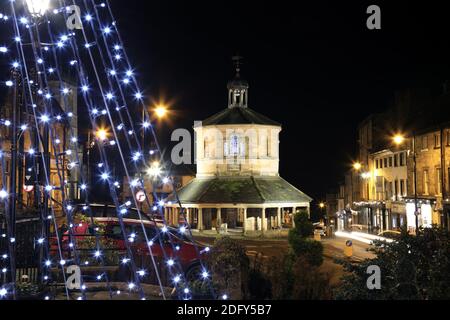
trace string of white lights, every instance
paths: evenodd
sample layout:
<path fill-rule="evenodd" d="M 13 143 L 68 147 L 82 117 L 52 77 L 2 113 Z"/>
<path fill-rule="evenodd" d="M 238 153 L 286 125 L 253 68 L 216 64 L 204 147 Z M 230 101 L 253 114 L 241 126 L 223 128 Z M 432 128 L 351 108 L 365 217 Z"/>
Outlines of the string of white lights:
<path fill-rule="evenodd" d="M 151 132 L 159 154 L 162 154 L 160 145 L 152 124 L 150 120 L 151 118 L 146 107 L 134 73 L 127 71 L 127 75 L 132 80 L 126 81 L 129 78 L 125 78 L 123 82 L 126 84 L 130 84 L 130 86 L 134 86 L 134 91 L 137 99 L 144 111 L 147 121 L 143 123 L 143 129 L 150 128 Z M 133 70 L 118 28 L 110 5 L 108 0 L 107 0 L 97 7 L 104 8 L 106 7 L 112 22 L 111 24 L 118 41 L 114 49 L 120 49 L 123 54 L 123 60 L 126 62 L 127 70 Z M 177 190 L 172 181 L 166 179 L 166 183 L 170 184 L 173 191 L 173 195 L 177 201 L 180 208 L 180 213 L 187 225 L 179 227 L 181 233 L 189 232 L 192 239 L 193 234 L 187 216 L 182 204 L 178 196 Z M 199 259 L 202 268 L 201 277 L 203 279 L 209 279 L 209 274 L 206 267 L 201 259 Z M 197 255 L 200 257 L 201 253 L 197 246 L 195 245 L 197 251 Z M 211 284 L 210 288 L 213 295 L 215 294 Z M 119 80 L 115 74 L 114 76 L 119 82 Z M 99 18 L 97 9 L 97 20 Z M 222 297 L 227 297 L 225 293 Z M 137 143 L 140 149 L 139 141 Z M 90 1 L 94 4 L 94 0 Z M 106 50 L 109 50 L 108 45 Z M 163 218 L 164 214 L 162 214 Z"/>
<path fill-rule="evenodd" d="M 22 78 L 27 84 L 27 94 L 24 96 L 29 98 L 35 127 L 37 132 L 38 142 L 40 148 L 44 149 L 42 138 L 39 133 L 39 122 L 41 122 L 44 130 L 49 124 L 48 121 L 48 103 L 51 97 L 49 97 L 47 93 L 43 102 L 45 113 L 39 118 L 36 111 L 37 104 L 34 99 L 30 79 L 29 70 L 27 59 L 22 41 L 23 37 L 19 25 L 15 7 L 15 2 L 11 2 L 10 6 L 13 22 L 15 40 L 18 46 L 18 54 L 22 63 L 22 68 L 24 76 Z M 59 259 L 59 264 L 64 282 L 65 290 L 67 299 L 69 299 L 69 294 L 66 282 L 66 277 L 64 269 L 66 262 L 63 255 L 63 251 L 61 245 L 61 240 L 57 231 L 55 235 L 57 243 Z M 50 168 L 47 167 L 45 156 L 42 152 L 41 154 L 42 168 L 44 172 L 46 181 L 45 191 L 50 199 L 51 197 L 51 193 L 54 189 L 51 185 L 49 178 Z M 58 230 L 55 213 L 52 203 L 49 207 L 50 213 L 48 217 L 43 217 L 52 222 L 55 230 Z M 26 26 L 30 23 L 27 18 L 22 17 L 20 20 L 21 24 Z M 52 264 L 48 256 L 45 265 L 49 270 Z M 35 62 L 35 67 L 38 71 L 38 65 L 42 61 L 38 58 Z M 36 47 L 32 46 L 34 56 L 37 57 Z M 45 240 L 45 235 L 42 236 Z"/>
<path fill-rule="evenodd" d="M 100 238 L 96 228 L 93 228 L 93 231 L 95 239 L 95 250 L 92 255 L 99 261 L 102 272 L 98 277 L 105 278 L 110 296 L 111 300 L 113 296 L 108 274 L 105 269 L 104 260 L 100 244 Z M 84 173 L 80 167 L 79 173 L 81 177 L 80 189 L 85 201 L 85 213 L 87 210 L 87 213 L 92 225 L 95 225 L 94 216 L 89 205 L 88 194 L 88 187 Z M 69 163 L 69 169 L 72 170 L 81 163 L 79 157 L 77 148 L 78 144 L 78 138 L 75 134 L 73 128 L 69 122 L 68 129 L 70 133 L 70 141 L 75 150 L 73 150 L 73 154 L 76 160 Z M 52 47 L 53 59 L 56 67 L 48 73 L 56 74 L 59 83 L 63 86 L 64 82 L 60 70 L 60 63 L 57 54 L 57 48 L 62 47 L 57 45 Z M 73 207 L 70 202 L 65 207 L 67 211 L 68 223 L 69 226 L 70 244 L 76 244 L 76 238 L 73 242 L 74 235 L 72 225 L 73 227 Z M 51 43 L 58 43 L 51 29 L 51 25 L 50 20 L 46 17 L 45 21 L 47 26 L 48 35 Z M 64 86 L 61 91 L 63 92 L 64 103 L 65 107 L 69 106 L 68 93 L 64 94 L 66 87 Z M 81 287 L 83 294 L 83 299 L 85 299 L 85 295 L 84 293 L 87 288 L 85 284 L 81 283 Z M 66 35 L 61 36 L 59 41 L 65 42 L 70 37 Z M 76 256 L 76 264 L 81 266 L 80 259 Z M 78 255 L 76 245 L 73 245 L 75 255 Z M 74 66 L 75 64 L 73 59 L 69 61 L 70 66 Z M 88 259 L 84 263 L 84 265 L 90 264 L 89 263 Z M 49 70 L 50 68 L 44 68 L 45 70 Z M 69 199 L 72 201 L 75 199 Z"/>
<path fill-rule="evenodd" d="M 61 49 L 65 47 L 65 43 L 68 42 L 74 53 L 75 59 L 70 61 L 70 65 L 75 67 L 82 85 L 81 90 L 87 106 L 88 106 L 90 118 L 93 128 L 98 128 L 96 121 L 98 112 L 90 95 L 90 91 L 100 91 L 105 109 L 102 114 L 108 118 L 113 130 L 114 138 L 114 145 L 119 151 L 124 169 L 133 195 L 137 189 L 138 184 L 145 186 L 145 179 L 132 179 L 128 171 L 127 164 L 124 155 L 125 148 L 121 144 L 116 128 L 131 128 L 125 136 L 126 141 L 131 154 L 130 158 L 134 160 L 132 164 L 138 170 L 137 163 L 142 162 L 145 167 L 145 156 L 142 152 L 141 146 L 137 137 L 133 122 L 124 92 L 121 87 L 121 83 L 126 85 L 131 84 L 136 88 L 133 99 L 135 99 L 141 104 L 145 111 L 147 121 L 143 123 L 143 130 L 150 128 L 159 153 L 161 156 L 161 150 L 147 110 L 144 105 L 142 93 L 138 90 L 137 82 L 129 61 L 128 57 L 123 49 L 123 43 L 118 32 L 115 22 L 113 22 L 111 27 L 100 28 L 99 33 L 103 41 L 105 48 L 103 53 L 93 22 L 88 24 L 92 26 L 93 33 L 96 40 L 93 43 L 89 42 L 84 27 L 82 30 L 86 48 L 96 77 L 98 88 L 90 88 L 85 70 L 83 66 L 76 42 L 70 35 L 63 35 L 60 41 L 55 42 L 57 48 Z M 117 209 L 123 236 L 127 241 L 128 238 L 124 230 L 123 222 L 120 210 L 125 206 L 120 204 L 116 191 L 116 183 L 112 182 L 109 176 L 109 166 L 105 148 L 101 143 L 97 144 L 99 149 L 103 166 L 106 170 L 101 172 L 101 175 L 108 184 Z M 106 78 L 111 91 L 106 91 L 103 84 L 91 51 L 92 48 L 97 48 L 102 56 L 101 62 L 107 72 L 106 63 L 103 54 L 108 57 L 112 67 L 109 75 L 107 73 Z M 153 187 L 153 198 L 157 201 L 158 205 L 152 207 L 154 211 L 159 210 L 161 216 L 163 217 L 164 225 L 160 233 L 164 233 L 167 227 L 163 210 L 165 205 L 162 199 L 160 201 Z M 114 45 L 114 50 L 121 48 L 123 54 L 117 53 L 114 57 L 106 36 L 115 31 L 119 40 L 118 45 Z M 173 266 L 177 263 L 173 258 L 169 259 L 166 254 L 166 260 L 169 270 L 172 274 L 172 280 L 177 285 L 181 282 L 183 275 L 172 273 Z M 153 259 L 152 248 L 153 242 L 148 239 L 140 210 L 135 197 L 133 197 L 139 216 L 150 255 Z M 125 78 L 121 81 L 117 76 L 116 62 L 124 60 L 128 65 Z M 89 14 L 85 16 L 88 21 L 96 20 L 100 27 L 101 27 L 99 13 L 96 7 L 105 8 L 107 7 L 112 15 L 109 2 L 96 5 L 94 1 L 91 1 L 96 12 L 96 19 L 88 18 Z M 121 122 L 117 127 L 114 123 L 114 119 L 110 111 L 108 101 L 115 106 Z M 164 179 L 166 184 L 170 183 L 181 209 L 181 216 L 185 213 L 177 195 L 175 188 L 170 180 Z M 188 221 L 185 217 L 186 225 L 178 227 L 180 232 L 182 234 L 188 230 L 192 234 Z M 205 268 L 201 259 L 198 260 L 202 263 L 202 272 L 201 277 L 204 281 L 209 279 L 209 275 Z M 184 287 L 183 291 L 185 299 L 190 297 L 190 292 L 188 287 Z M 113 88 L 117 88 L 120 94 L 117 100 L 113 93 Z M 134 287 L 140 287 L 138 276 L 134 283 L 129 283 Z M 44 64 L 43 59 L 35 55 L 37 64 Z M 133 144 L 129 137 L 134 137 L 136 141 L 136 148 L 133 148 Z M 48 67 L 48 72 L 57 70 L 59 73 L 59 69 L 56 65 L 56 68 Z M 129 249 L 129 242 L 125 241 L 129 255 L 132 257 L 132 253 Z M 122 116 L 121 111 L 126 112 L 127 122 Z M 84 182 L 82 185 L 86 191 L 88 187 Z M 196 247 L 198 256 L 201 256 L 197 246 Z M 162 294 L 164 293 L 161 283 L 160 283 Z M 34 110 L 35 121 L 38 121 Z M 69 203 L 64 204 L 66 210 Z M 111 82 L 110 76 L 116 82 Z M 134 259 L 131 257 L 132 264 L 134 264 Z M 72 140 L 76 138 L 72 133 Z M 57 138 L 51 140 L 55 143 Z M 65 14 L 64 10 L 58 11 Z M 110 74 L 113 69 L 115 74 Z M 155 272 L 158 271 L 154 264 Z M 85 7 L 89 7 L 85 1 Z M 149 204 L 149 196 L 146 200 Z M 124 205 L 129 207 L 130 203 Z M 74 152 L 77 156 L 79 152 Z M 223 299 L 227 296 L 223 294 Z M 170 232 L 167 236 L 171 237 Z M 133 270 L 137 269 L 134 265 Z M 70 220 L 70 211 L 68 217 Z M 171 243 L 174 248 L 174 242 Z M 63 4 L 62 8 L 66 8 Z M 51 185 L 47 182 L 47 186 Z"/>
<path fill-rule="evenodd" d="M 173 261 L 169 260 L 168 261 L 168 262 L 171 266 L 172 264 L 173 263 L 169 263 Z M 88 41 L 85 42 L 88 43 Z M 148 242 L 149 244 L 151 243 L 149 242 Z M 144 231 L 145 233 L 145 228 Z M 94 43 L 96 43 L 95 41 Z"/>
<path fill-rule="evenodd" d="M 108 69 L 105 62 L 103 65 L 105 72 L 109 70 L 106 76 L 110 88 L 114 87 L 114 83 L 109 78 L 116 78 L 115 73 L 111 75 L 111 70 L 115 70 L 116 67 L 109 51 L 105 36 L 111 32 L 109 31 L 105 33 L 104 29 L 108 27 L 103 28 L 99 25 L 99 29 L 103 31 L 101 33 L 106 50 L 106 53 L 109 58 L 112 67 Z M 129 116 L 129 111 L 125 97 L 119 82 L 116 87 L 120 93 L 120 96 L 113 100 L 117 110 L 120 104 L 124 106 L 120 109 L 126 111 Z M 146 194 L 144 182 L 140 179 L 136 179 L 132 180 L 127 170 L 127 179 L 132 182 L 130 184 L 132 194 L 135 194 L 138 190 L 143 190 Z M 99 49 L 101 58 L 100 61 L 106 61 L 105 56 L 101 49 L 101 42 L 95 31 L 95 28 L 92 23 L 94 21 L 99 21 L 98 13 L 96 13 L 97 19 L 90 19 L 92 29 L 94 38 L 94 42 Z M 136 172 L 140 172 L 137 165 L 138 159 L 141 159 L 142 152 L 140 151 L 132 153 L 133 164 Z M 159 241 L 163 254 L 170 267 L 175 257 L 168 257 L 165 251 L 166 251 L 161 241 Z M 129 150 L 133 150 L 132 143 L 129 138 L 130 135 L 125 134 L 125 140 L 127 141 Z M 145 227 L 141 221 L 144 236 L 148 245 L 150 242 L 146 233 Z M 126 123 L 119 110 L 118 114 L 122 125 Z M 172 248 L 172 252 L 177 252 L 176 247 L 171 240 Z M 133 126 L 133 122 L 130 121 L 131 132 L 135 133 Z M 151 247 L 149 245 L 149 252 L 153 260 L 153 255 Z M 150 203 L 148 201 L 149 197 L 147 196 L 145 198 L 148 206 L 150 207 Z M 161 237 L 163 233 L 158 231 L 158 237 Z M 168 270 L 171 271 L 176 266 L 174 265 Z M 137 207 L 136 199 L 132 197 Z M 133 134 L 132 136 L 136 139 L 137 135 Z M 179 271 L 181 270 L 181 266 L 178 267 Z M 139 153 L 139 157 L 135 155 Z M 181 273 L 178 271 L 177 275 Z M 121 130 L 125 132 L 127 130 Z M 142 217 L 139 218 L 142 221 Z M 139 216 L 140 212 L 138 212 Z M 169 238 L 170 234 L 168 234 Z"/>
<path fill-rule="evenodd" d="M 102 179 L 108 183 L 113 199 L 115 203 L 122 232 L 128 252 L 128 257 L 122 260 L 125 264 L 130 262 L 135 276 L 135 282 L 129 283 L 129 288 L 133 289 L 137 288 L 141 294 L 141 298 L 145 299 L 138 276 L 141 274 L 136 268 L 128 239 L 130 239 L 130 236 L 126 234 L 121 210 L 125 210 L 123 205 L 120 205 L 116 191 L 115 186 L 110 179 L 109 174 L 109 166 L 104 146 L 100 143 L 96 144 L 99 148 L 102 162 L 100 167 L 106 169 L 101 174 Z M 77 58 L 77 69 L 80 80 L 82 84 L 81 90 L 85 99 L 85 101 L 88 106 L 91 121 L 93 128 L 97 128 L 94 117 L 91 115 L 95 114 L 92 100 L 90 100 L 90 90 L 84 70 L 83 64 L 79 56 L 78 47 L 76 43 L 75 44 L 71 42 L 71 46 Z M 125 207 L 129 207 L 130 204 L 126 203 Z M 95 62 L 93 66 L 95 69 Z M 103 91 L 103 88 L 99 89 Z M 99 81 L 100 85 L 101 81 Z"/>

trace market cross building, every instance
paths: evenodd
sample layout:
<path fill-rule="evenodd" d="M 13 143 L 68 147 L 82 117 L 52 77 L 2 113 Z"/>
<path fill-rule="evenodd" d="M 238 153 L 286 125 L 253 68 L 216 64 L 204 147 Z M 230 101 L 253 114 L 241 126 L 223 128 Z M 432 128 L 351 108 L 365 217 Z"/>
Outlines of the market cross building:
<path fill-rule="evenodd" d="M 293 224 L 293 214 L 301 210 L 309 211 L 312 199 L 279 176 L 279 135 L 282 129 L 280 124 L 248 108 L 248 83 L 240 77 L 239 63 L 237 63 L 237 73 L 235 79 L 228 84 L 228 108 L 205 120 L 194 128 L 196 134 L 195 141 L 197 168 L 196 178 L 178 191 L 178 196 L 192 229 L 204 232 L 223 233 L 266 233 L 291 228 Z M 165 209 L 165 218 L 171 225 L 179 225 L 181 208 L 176 203 L 174 196 L 168 198 L 168 204 Z"/>

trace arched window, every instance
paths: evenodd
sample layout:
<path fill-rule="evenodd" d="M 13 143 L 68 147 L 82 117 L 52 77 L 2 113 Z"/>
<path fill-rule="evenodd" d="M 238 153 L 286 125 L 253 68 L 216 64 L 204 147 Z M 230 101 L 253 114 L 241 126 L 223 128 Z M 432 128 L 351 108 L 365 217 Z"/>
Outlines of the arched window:
<path fill-rule="evenodd" d="M 238 136 L 236 135 L 232 135 L 230 141 L 230 155 L 235 156 L 240 155 L 240 140 Z"/>

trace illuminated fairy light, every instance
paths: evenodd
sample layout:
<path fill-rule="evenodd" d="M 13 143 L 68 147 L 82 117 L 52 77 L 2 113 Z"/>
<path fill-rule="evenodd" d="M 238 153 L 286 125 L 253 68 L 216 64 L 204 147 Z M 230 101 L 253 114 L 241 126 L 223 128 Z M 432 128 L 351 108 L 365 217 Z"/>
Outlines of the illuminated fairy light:
<path fill-rule="evenodd" d="M 102 173 L 101 176 L 102 179 L 105 180 L 105 181 L 109 179 L 109 174 L 107 173 Z"/>
<path fill-rule="evenodd" d="M 50 121 L 50 117 L 49 116 L 44 114 L 44 115 L 41 116 L 41 122 L 46 123 Z"/>
<path fill-rule="evenodd" d="M 140 277 L 144 277 L 146 275 L 146 271 L 144 270 L 139 270 L 137 273 Z"/>
<path fill-rule="evenodd" d="M 8 294 L 8 292 L 5 288 L 1 288 L 0 291 L 0 297 L 3 298 Z"/>
<path fill-rule="evenodd" d="M 120 45 L 116 45 L 115 48 L 116 50 L 120 50 L 122 47 Z M 127 76 L 131 77 L 133 75 L 132 72 L 128 72 L 127 75 Z M 132 130 L 128 130 L 129 134 L 134 134 L 134 131 Z M 106 7 L 106 4 L 102 2 L 101 7 Z M 113 99 L 116 97 L 112 96 L 111 95 L 111 99 Z M 91 17 L 88 19 L 86 20 L 90 20 L 93 18 Z M 127 82 L 127 81 L 124 81 L 125 85 Z M 126 105 L 123 107 L 121 108 L 126 108 Z M 129 81 L 130 81 L 129 77 L 128 79 L 127 77 L 128 81 Z M 87 86 L 86 89 L 85 87 L 86 91 L 87 91 Z M 114 23 L 113 25 L 115 25 Z M 139 97 L 138 95 L 137 97 Z M 109 98 L 108 100 L 110 100 Z M 100 22 L 99 23 L 100 25 Z"/>
<path fill-rule="evenodd" d="M 7 191 L 3 189 L 1 190 L 0 191 L 0 199 L 5 200 L 7 198 L 8 198 L 9 195 Z"/>

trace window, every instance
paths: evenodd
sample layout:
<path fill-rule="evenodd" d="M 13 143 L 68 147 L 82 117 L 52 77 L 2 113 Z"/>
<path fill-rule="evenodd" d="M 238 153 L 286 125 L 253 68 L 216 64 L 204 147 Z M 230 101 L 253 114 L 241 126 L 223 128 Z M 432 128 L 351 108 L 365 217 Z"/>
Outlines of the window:
<path fill-rule="evenodd" d="M 406 196 L 405 181 L 406 180 L 400 180 L 400 194 L 402 197 Z"/>
<path fill-rule="evenodd" d="M 441 139 L 440 134 L 435 134 L 434 137 L 434 142 L 435 148 L 440 148 L 441 146 Z"/>
<path fill-rule="evenodd" d="M 450 146 L 450 130 L 447 130 L 446 133 L 446 140 L 447 146 Z"/>
<path fill-rule="evenodd" d="M 389 157 L 389 167 L 392 167 L 393 165 L 393 161 L 392 157 Z"/>
<path fill-rule="evenodd" d="M 424 195 L 428 195 L 429 193 L 429 174 L 428 170 L 424 170 L 423 173 L 423 193 Z"/>
<path fill-rule="evenodd" d="M 423 136 L 422 141 L 422 149 L 424 150 L 428 149 L 428 136 Z"/>
<path fill-rule="evenodd" d="M 231 135 L 229 141 L 224 143 L 224 148 L 225 152 L 224 153 L 226 157 L 231 156 L 237 156 L 241 154 L 241 143 L 240 139 L 238 135 Z"/>
<path fill-rule="evenodd" d="M 394 166 L 397 167 L 398 167 L 398 154 L 395 154 L 394 157 Z"/>
<path fill-rule="evenodd" d="M 388 166 L 388 159 L 386 158 L 384 158 L 384 167 L 387 168 Z"/>
<path fill-rule="evenodd" d="M 405 166 L 405 153 L 403 152 L 401 153 L 400 154 L 400 166 L 402 166 L 400 167 Z"/>
<path fill-rule="evenodd" d="M 437 187 L 436 185 L 437 195 L 441 195 L 442 193 L 442 175 L 441 168 L 437 168 L 436 171 L 436 179 Z"/>
<path fill-rule="evenodd" d="M 239 153 L 239 137 L 235 135 L 231 137 L 230 148 L 230 154 L 233 155 L 238 155 Z"/>
<path fill-rule="evenodd" d="M 379 159 L 379 164 L 381 170 L 383 167 L 383 159 Z"/>
<path fill-rule="evenodd" d="M 379 169 L 379 162 L 377 158 L 375 161 L 375 165 L 376 169 Z"/>
<path fill-rule="evenodd" d="M 394 191 L 394 195 L 396 200 L 399 195 L 399 181 L 397 180 L 395 180 Z"/>

